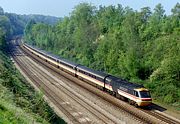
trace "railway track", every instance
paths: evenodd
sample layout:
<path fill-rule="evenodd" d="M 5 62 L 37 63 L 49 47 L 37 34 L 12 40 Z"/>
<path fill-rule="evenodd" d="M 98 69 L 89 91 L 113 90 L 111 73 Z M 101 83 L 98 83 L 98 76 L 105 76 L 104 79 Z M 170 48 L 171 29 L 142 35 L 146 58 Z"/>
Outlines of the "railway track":
<path fill-rule="evenodd" d="M 69 80 L 75 82 L 73 83 L 78 83 L 78 85 L 79 85 L 84 88 L 85 88 L 89 91 L 92 92 L 93 89 L 94 89 L 93 94 L 94 93 L 97 95 L 101 94 L 100 97 L 104 97 L 105 99 L 106 101 L 108 97 L 105 98 L 104 95 L 107 95 L 111 97 L 114 99 L 114 97 L 113 97 L 108 94 L 96 89 L 97 88 L 94 88 L 94 86 L 92 90 L 90 87 L 92 87 L 92 86 L 86 83 L 85 83 L 78 79 L 71 76 L 70 77 L 68 73 L 68 76 L 67 73 L 63 74 L 61 73 L 65 73 L 61 71 L 60 74 L 60 75 L 59 74 L 59 69 L 53 66 L 54 65 L 47 64 L 47 62 L 43 61 L 40 60 L 40 58 L 34 55 L 32 55 L 25 50 L 25 52 L 31 56 L 33 56 L 34 61 L 35 61 L 41 64 L 47 68 L 52 71 L 52 74 L 55 70 L 57 75 L 58 76 L 63 75 L 63 77 L 64 77 Z M 138 121 L 140 123 L 149 123 L 149 120 L 148 119 L 143 117 L 143 118 L 139 116 L 138 115 L 133 113 L 130 111 L 127 110 L 131 110 L 126 108 L 124 109 L 121 108 L 124 107 L 118 104 L 118 108 L 119 106 L 122 110 L 120 111 L 125 115 L 126 115 L 131 118 L 133 118 L 134 121 Z M 116 101 L 120 101 L 116 99 L 115 99 Z M 131 105 L 128 106 L 132 107 Z M 97 91 L 98 93 L 98 94 L 96 93 Z M 68 78 L 66 77 L 69 76 Z M 53 68 L 53 71 L 52 70 Z M 74 81 L 75 80 L 77 81 Z"/>
<path fill-rule="evenodd" d="M 32 62 L 33 61 L 29 59 L 25 56 L 17 56 L 19 57 L 15 57 L 16 62 L 20 65 L 23 71 L 31 78 L 33 82 L 36 82 L 37 87 L 41 87 L 45 93 L 45 94 L 51 98 L 51 100 L 55 102 L 63 112 L 64 113 L 70 118 L 73 118 L 70 120 L 74 123 L 83 123 L 92 123 L 92 121 L 86 117 L 82 117 L 82 113 L 81 115 L 80 112 L 72 111 L 76 108 L 71 107 L 69 103 L 57 96 L 57 92 L 58 90 L 61 91 L 76 102 L 82 106 L 90 113 L 97 117 L 100 122 L 105 124 L 114 123 L 118 123 L 123 122 L 112 116 L 100 108 L 96 106 L 94 106 L 91 102 L 84 98 L 80 95 L 76 93 L 60 81 L 55 77 L 49 73 L 46 73 L 46 71 L 37 67 L 38 66 L 37 64 Z M 67 108 L 72 108 L 68 110 L 68 111 L 63 108 L 64 105 L 66 109 Z M 53 90 L 57 89 L 56 92 Z M 60 103 L 58 102 L 61 101 Z M 79 118 L 78 116 L 79 114 Z"/>
<path fill-rule="evenodd" d="M 110 118 L 109 116 L 111 115 L 105 115 L 107 114 L 103 113 L 103 110 L 97 110 L 100 109 L 92 105 L 94 103 L 90 103 L 87 99 L 84 98 L 80 95 L 75 92 L 69 87 L 62 82 L 61 82 L 54 76 L 53 75 L 49 76 L 50 74 L 48 73 L 42 73 L 42 71 L 39 71 L 41 70 L 34 68 L 38 66 L 37 65 L 35 66 L 31 64 L 33 63 L 28 62 L 32 60 L 27 61 L 25 62 L 29 63 L 30 67 L 34 69 L 35 70 L 34 73 L 37 73 L 38 77 L 40 77 L 42 79 L 46 79 L 49 83 L 49 85 L 53 85 L 64 93 L 70 98 L 72 99 L 85 108 L 90 112 L 96 116 L 98 117 L 98 119 L 103 121 L 103 123 L 107 123 L 107 124 L 115 122 L 116 123 L 120 122 L 119 121 L 112 117 Z M 45 70 L 43 71 L 45 72 Z"/>
<path fill-rule="evenodd" d="M 176 124 L 180 123 L 179 122 L 167 117 L 167 116 L 162 115 L 156 112 L 151 111 L 147 111 L 143 110 L 139 112 L 138 113 L 133 111 L 134 112 L 130 111 L 128 110 L 130 109 L 124 108 L 125 111 L 132 114 L 133 116 L 137 116 L 136 117 L 141 119 L 145 121 L 143 122 L 150 123 L 172 123 L 172 122 Z M 146 112 L 147 114 L 152 116 L 156 118 L 153 118 L 149 117 L 149 118 L 146 116 L 147 117 L 141 116 L 144 111 L 144 115 Z M 124 107 L 120 105 L 121 109 L 122 108 Z M 155 120 L 150 120 L 153 119 Z M 134 109 L 136 109 L 135 107 Z"/>
<path fill-rule="evenodd" d="M 42 86 L 43 82 L 43 81 L 38 78 L 37 75 L 31 73 L 33 73 L 32 69 L 31 71 L 29 70 L 27 70 L 28 65 L 24 62 L 25 61 L 23 60 L 27 58 L 21 56 L 24 56 L 22 55 L 18 57 L 15 54 L 14 59 L 19 66 L 28 77 L 34 82 L 36 86 L 40 88 L 43 87 L 44 90 L 43 91 L 48 98 L 55 104 L 56 104 L 56 105 L 67 117 L 71 119 L 70 121 L 73 123 L 75 123 L 75 124 L 79 122 L 77 118 L 75 116 L 71 116 L 73 115 L 67 110 L 68 106 L 67 108 L 64 103 L 67 103 L 64 101 L 59 97 L 54 97 L 56 96 L 54 92 L 49 92 L 53 89 L 49 90 L 51 89 L 46 86 L 47 85 Z"/>
<path fill-rule="evenodd" d="M 150 115 L 151 115 L 161 120 L 163 120 L 164 123 L 171 124 L 180 124 L 180 121 L 177 119 L 175 119 L 169 116 L 163 114 L 163 113 L 156 110 L 145 110 L 143 109 L 141 110 L 149 114 Z"/>
<path fill-rule="evenodd" d="M 138 109 L 139 112 L 133 112 L 131 111 L 130 113 L 137 117 L 138 118 L 143 120 L 143 122 L 148 123 L 162 123 L 176 124 L 180 124 L 179 121 L 177 121 L 171 118 L 154 111 L 150 111 Z M 90 104 L 86 103 L 89 101 L 83 100 L 80 102 L 81 101 L 77 101 L 77 97 L 79 97 L 79 96 L 72 91 L 69 91 L 67 87 L 64 86 L 59 84 L 56 78 L 52 79 L 53 80 L 47 79 L 48 75 L 49 74 L 43 74 L 41 78 L 45 78 L 46 79 L 50 82 L 54 82 L 51 84 L 60 90 L 63 90 L 64 93 L 78 103 L 83 106 L 90 106 L 90 108 L 86 108 L 89 112 L 93 113 L 93 111 L 98 111 L 97 110 L 97 108 L 94 108 Z M 103 123 L 117 123 L 117 119 L 115 118 L 107 118 L 107 117 L 102 111 L 100 115 L 100 116 L 96 113 L 95 116 L 99 116 L 102 120 Z M 34 68 L 35 66 L 31 65 L 33 63 L 30 63 L 30 61 L 31 60 L 26 60 L 26 63 L 29 63 L 27 66 L 31 64 L 30 68 Z M 142 116 L 142 112 L 143 113 L 145 113 L 149 115 L 149 120 L 147 116 L 145 117 Z M 62 101 L 64 101 L 60 104 L 66 104 L 67 102 L 60 99 L 57 101 L 54 102 L 57 102 L 61 100 Z M 39 80 L 38 82 L 42 82 L 38 84 L 40 87 L 43 83 L 43 82 Z M 37 71 L 40 71 L 36 69 L 33 73 L 36 73 L 36 70 L 38 73 L 42 73 Z M 126 109 L 125 108 L 118 104 L 115 104 L 124 109 Z M 54 97 L 52 94 L 48 93 L 46 93 L 50 95 L 48 96 Z M 126 112 L 130 112 L 129 111 L 130 110 L 125 110 Z M 35 82 L 37 82 L 37 79 L 34 79 Z M 73 94 L 75 94 L 72 98 L 71 95 Z M 23 69 L 26 71 L 27 67 Z M 141 113 L 140 115 L 137 114 Z M 53 94 L 54 96 L 55 94 L 55 93 Z M 73 115 L 72 119 L 74 117 Z M 89 123 L 91 123 L 90 120 Z M 31 76 L 34 77 L 36 76 Z M 136 109 L 138 108 L 133 108 Z M 23 64 L 22 62 L 21 64 Z M 49 87 L 45 87 L 47 88 Z M 49 89 L 45 89 L 47 90 Z M 93 109 L 92 111 L 92 107 Z M 132 107 L 131 108 L 132 110 Z M 153 119 L 155 120 L 152 120 Z M 106 121 L 103 121 L 104 120 Z"/>

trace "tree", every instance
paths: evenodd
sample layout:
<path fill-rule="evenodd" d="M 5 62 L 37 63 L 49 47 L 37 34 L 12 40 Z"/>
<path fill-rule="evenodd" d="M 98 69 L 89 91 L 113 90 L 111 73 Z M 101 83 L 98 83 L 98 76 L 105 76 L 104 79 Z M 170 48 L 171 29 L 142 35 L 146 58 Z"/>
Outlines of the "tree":
<path fill-rule="evenodd" d="M 29 44 L 35 45 L 36 44 L 35 41 L 34 37 L 31 35 L 33 34 L 32 29 L 34 24 L 36 24 L 36 22 L 34 20 L 30 20 L 26 25 L 24 32 L 25 36 L 25 39 L 29 42 L 31 43 Z"/>
<path fill-rule="evenodd" d="M 4 11 L 2 7 L 0 7 L 0 15 L 4 15 Z"/>
<path fill-rule="evenodd" d="M 4 46 L 5 36 L 4 38 L 5 34 L 5 33 L 1 27 L 0 28 L 0 47 L 3 48 L 4 47 L 3 44 Z"/>
<path fill-rule="evenodd" d="M 142 23 L 140 28 L 139 29 L 140 37 L 142 40 L 146 40 L 150 38 L 151 37 L 149 33 L 150 32 L 147 32 L 146 28 L 147 30 L 148 26 L 149 20 L 152 14 L 152 13 L 149 7 L 143 7 L 145 8 L 141 8 L 140 16 L 141 20 L 141 24 Z"/>
<path fill-rule="evenodd" d="M 93 6 L 87 3 L 80 3 L 80 4 L 76 6 L 74 10 L 71 14 L 71 16 L 75 23 L 79 26 L 83 26 L 83 27 L 88 25 L 91 24 L 95 10 L 95 6 Z"/>
<path fill-rule="evenodd" d="M 123 17 L 124 11 L 122 5 L 118 4 L 117 8 L 116 6 L 111 6 L 113 5 L 106 7 L 99 6 L 101 7 L 99 7 L 99 11 L 97 13 L 96 17 L 98 24 L 99 27 L 102 34 L 105 34 L 109 32 L 110 30 L 111 29 L 116 28 L 120 26 L 123 20 L 124 16 Z"/>
<path fill-rule="evenodd" d="M 171 11 L 173 15 L 173 16 L 177 16 L 180 20 L 180 4 L 178 2 L 173 9 Z"/>
<path fill-rule="evenodd" d="M 180 5 L 178 2 L 172 10 L 171 9 L 172 13 L 172 22 L 171 23 L 175 33 L 180 34 Z"/>
<path fill-rule="evenodd" d="M 11 28 L 11 24 L 9 18 L 4 15 L 0 15 L 0 26 L 5 33 L 5 37 L 7 38 L 7 37 L 11 36 L 12 32 L 13 33 Z"/>
<path fill-rule="evenodd" d="M 164 7 L 160 4 L 157 4 L 154 9 L 154 13 L 153 14 L 156 18 L 159 22 L 162 18 L 163 19 L 165 11 L 163 8 Z"/>
<path fill-rule="evenodd" d="M 150 7 L 145 7 L 141 8 L 141 13 L 140 11 L 141 18 L 143 23 L 147 23 L 152 13 L 150 9 Z"/>
<path fill-rule="evenodd" d="M 149 19 L 148 26 L 144 31 L 144 36 L 142 36 L 146 38 L 146 40 L 149 39 L 154 39 L 160 35 L 162 30 L 162 27 L 165 16 L 164 14 L 165 10 L 164 10 L 162 5 L 160 4 L 158 4 L 154 9 L 154 13 L 152 15 Z"/>

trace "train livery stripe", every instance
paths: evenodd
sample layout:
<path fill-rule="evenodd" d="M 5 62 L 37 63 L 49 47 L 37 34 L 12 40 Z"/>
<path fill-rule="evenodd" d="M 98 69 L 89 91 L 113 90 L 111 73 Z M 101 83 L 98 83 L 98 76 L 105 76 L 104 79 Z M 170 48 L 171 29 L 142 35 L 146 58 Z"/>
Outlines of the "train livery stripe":
<path fill-rule="evenodd" d="M 112 86 L 108 84 L 105 84 L 105 88 L 111 91 L 113 91 Z"/>
<path fill-rule="evenodd" d="M 77 75 L 90 81 L 95 83 L 96 84 L 100 85 L 100 86 L 104 87 L 104 83 L 95 79 L 91 77 L 86 75 L 79 72 L 77 72 Z"/>
<path fill-rule="evenodd" d="M 129 99 L 135 101 L 139 100 L 139 98 L 132 95 L 123 91 L 118 89 L 118 93 L 123 96 L 124 96 Z"/>
<path fill-rule="evenodd" d="M 51 63 L 52 64 L 56 65 L 54 66 L 59 66 L 61 68 L 74 74 L 76 73 L 78 76 L 83 78 L 98 85 L 102 87 L 104 87 L 104 82 L 98 80 L 87 75 L 77 71 L 76 70 L 69 67 L 67 67 L 67 66 L 57 62 L 57 61 L 50 59 L 52 58 L 47 57 L 44 55 L 42 54 L 44 53 L 39 52 L 35 49 L 25 45 L 23 45 L 25 49 L 26 49 L 38 56 L 43 59 Z M 128 93 L 123 91 L 119 89 L 118 90 L 118 94 L 120 94 L 120 95 L 136 102 L 137 103 L 139 104 L 137 105 L 141 105 L 141 103 L 151 103 L 151 100 L 153 99 L 149 98 L 140 98 Z M 111 85 L 107 84 L 105 84 L 105 88 L 113 92 L 113 89 Z"/>
<path fill-rule="evenodd" d="M 59 63 L 58 62 L 58 66 L 67 70 L 68 71 L 73 73 L 74 74 L 75 74 L 75 70 L 65 66 Z"/>
<path fill-rule="evenodd" d="M 119 94 L 131 100 L 135 101 L 135 102 L 142 102 L 142 101 L 145 102 L 146 99 L 148 103 L 148 101 L 152 100 L 151 98 L 140 98 L 118 89 L 118 94 Z M 105 84 L 105 88 L 110 90 L 113 91 L 112 86 L 109 85 L 108 84 Z M 143 100 L 144 100 L 144 101 Z"/>
<path fill-rule="evenodd" d="M 59 63 L 57 65 L 57 62 L 46 57 L 45 57 L 39 53 L 34 50 L 33 50 L 30 48 L 25 46 L 27 49 L 31 51 L 37 53 L 35 54 L 42 58 L 50 62 L 55 65 L 65 69 L 68 71 L 73 73 L 74 74 L 75 74 L 75 70 L 74 70 L 63 65 Z"/>
<path fill-rule="evenodd" d="M 123 96 L 127 98 L 136 102 L 140 102 L 142 100 L 140 98 L 130 94 L 118 89 L 118 93 Z"/>

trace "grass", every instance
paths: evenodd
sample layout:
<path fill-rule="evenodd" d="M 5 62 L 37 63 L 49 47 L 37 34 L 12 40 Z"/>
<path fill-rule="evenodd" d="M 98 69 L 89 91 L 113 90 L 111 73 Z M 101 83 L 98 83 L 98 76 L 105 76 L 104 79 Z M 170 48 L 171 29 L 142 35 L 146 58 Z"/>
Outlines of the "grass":
<path fill-rule="evenodd" d="M 56 124 L 64 124 L 65 122 L 54 113 L 54 112 L 43 99 L 43 94 L 41 93 L 36 92 L 27 82 L 21 75 L 18 70 L 14 67 L 8 56 L 0 50 L 0 124 L 19 124 L 40 123 L 47 124 L 51 123 Z"/>
<path fill-rule="evenodd" d="M 0 84 L 0 90 L 1 88 L 0 97 L 1 101 L 0 102 L 0 123 L 3 124 L 11 124 L 9 123 L 16 124 L 20 124 L 18 123 L 24 124 L 35 123 L 33 122 L 38 123 L 38 121 L 33 117 L 38 115 L 36 115 L 31 113 L 28 113 L 24 110 L 19 107 L 17 107 L 16 103 L 15 105 L 13 98 L 14 100 L 14 95 L 6 88 Z M 47 124 L 48 124 L 48 122 L 44 120 L 42 123 Z M 39 115 L 37 118 L 41 118 Z"/>

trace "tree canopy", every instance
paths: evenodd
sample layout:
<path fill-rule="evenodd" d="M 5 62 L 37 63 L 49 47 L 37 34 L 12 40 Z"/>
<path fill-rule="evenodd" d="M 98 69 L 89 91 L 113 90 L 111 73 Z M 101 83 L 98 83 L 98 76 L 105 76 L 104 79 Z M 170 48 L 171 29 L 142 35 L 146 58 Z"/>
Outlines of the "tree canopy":
<path fill-rule="evenodd" d="M 96 7 L 88 3 L 81 3 L 75 7 L 69 17 L 66 17 L 53 26 L 41 23 L 34 23 L 26 26 L 25 33 L 25 38 L 27 42 L 66 58 L 75 62 L 80 63 L 92 68 L 106 72 L 131 81 L 143 84 L 151 90 L 154 97 L 165 103 L 170 103 L 177 106 L 180 106 L 180 59 L 180 36 L 179 38 L 180 30 L 180 5 L 178 2 L 172 10 L 172 15 L 166 15 L 162 5 L 160 4 L 156 5 L 153 12 L 149 7 L 143 7 L 139 12 L 127 7 L 122 7 L 122 5 L 113 6 L 113 5 L 107 7 L 103 6 Z"/>

